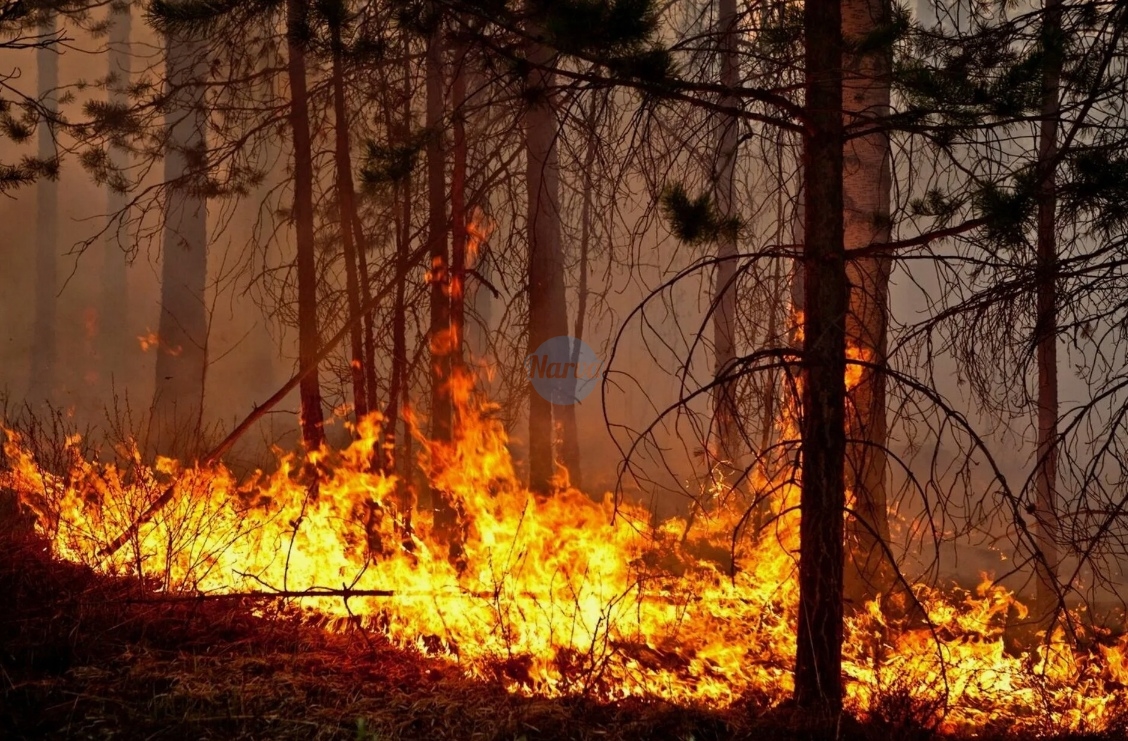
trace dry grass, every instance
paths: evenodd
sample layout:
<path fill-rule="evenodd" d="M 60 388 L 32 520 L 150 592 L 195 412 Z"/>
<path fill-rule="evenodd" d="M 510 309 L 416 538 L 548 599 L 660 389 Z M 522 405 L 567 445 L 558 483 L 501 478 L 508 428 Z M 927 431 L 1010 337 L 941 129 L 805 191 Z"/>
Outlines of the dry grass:
<path fill-rule="evenodd" d="M 583 699 L 551 700 L 516 697 L 496 683 L 468 680 L 447 662 L 393 647 L 379 636 L 359 631 L 329 634 L 287 607 L 273 607 L 271 616 L 257 616 L 239 600 L 160 602 L 142 582 L 97 575 L 86 568 L 53 560 L 41 542 L 0 540 L 0 593 L 12 608 L 0 614 L 0 738 L 286 739 L 547 739 L 730 738 L 736 729 L 720 715 L 646 702 L 603 704 Z"/>
<path fill-rule="evenodd" d="M 42 541 L 0 538 L 0 594 L 6 605 L 0 610 L 0 738 L 139 739 L 351 739 L 355 741 L 507 739 L 692 740 L 697 741 L 842 738 L 868 741 L 928 738 L 929 731 L 894 712 L 863 725 L 844 717 L 830 733 L 803 714 L 783 708 L 768 710 L 751 698 L 742 706 L 722 712 L 637 700 L 606 704 L 582 697 L 551 700 L 514 696 L 497 683 L 467 679 L 451 664 L 397 648 L 378 636 L 361 630 L 328 633 L 286 605 L 272 605 L 265 616 L 239 600 L 161 601 L 149 586 L 132 579 L 109 577 L 51 558 Z"/>

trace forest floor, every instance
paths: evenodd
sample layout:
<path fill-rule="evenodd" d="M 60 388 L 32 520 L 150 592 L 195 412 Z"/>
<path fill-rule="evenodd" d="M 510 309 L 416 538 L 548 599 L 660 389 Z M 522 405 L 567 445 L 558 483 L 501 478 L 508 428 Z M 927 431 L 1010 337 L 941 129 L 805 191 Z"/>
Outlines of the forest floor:
<path fill-rule="evenodd" d="M 928 732 L 911 724 L 843 721 L 834 734 L 803 729 L 802 716 L 749 703 L 722 711 L 690 708 L 643 700 L 604 703 L 582 698 L 548 699 L 521 697 L 506 691 L 501 683 L 467 679 L 449 663 L 395 647 L 377 635 L 365 631 L 328 632 L 296 615 L 257 616 L 249 604 L 234 599 L 168 601 L 135 580 L 99 575 L 86 568 L 53 559 L 41 542 L 2 538 L 0 552 L 0 739 L 352 739 L 356 741 L 505 739 L 511 741 L 599 739 L 605 741 L 648 739 L 679 741 L 846 739 L 893 741 L 930 738 Z"/>

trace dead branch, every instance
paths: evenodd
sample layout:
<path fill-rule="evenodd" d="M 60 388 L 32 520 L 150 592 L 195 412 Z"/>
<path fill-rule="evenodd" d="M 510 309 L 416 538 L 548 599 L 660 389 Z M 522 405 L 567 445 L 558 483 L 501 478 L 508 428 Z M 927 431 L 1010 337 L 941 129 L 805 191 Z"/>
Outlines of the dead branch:
<path fill-rule="evenodd" d="M 218 463 L 240 437 L 244 434 L 269 411 L 293 391 L 305 377 L 314 371 L 346 337 L 354 326 L 358 324 L 380 304 L 419 262 L 426 253 L 426 244 L 410 255 L 403 268 L 362 306 L 360 312 L 350 318 L 320 349 L 311 363 L 302 368 L 262 404 L 258 406 L 213 449 L 197 462 L 197 468 L 208 468 Z M 107 559 L 119 550 L 136 535 L 140 527 L 147 523 L 173 499 L 176 485 L 175 481 L 124 531 L 98 554 Z"/>

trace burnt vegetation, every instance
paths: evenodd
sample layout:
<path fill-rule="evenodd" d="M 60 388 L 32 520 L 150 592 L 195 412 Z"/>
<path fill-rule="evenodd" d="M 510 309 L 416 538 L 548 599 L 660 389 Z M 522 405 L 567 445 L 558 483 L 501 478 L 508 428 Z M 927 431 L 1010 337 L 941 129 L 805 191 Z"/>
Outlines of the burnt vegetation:
<path fill-rule="evenodd" d="M 0 2 L 0 191 L 11 227 L 11 269 L 0 288 L 7 337 L 0 532 L 0 730 L 15 737 L 631 739 L 1123 738 L 1128 729 L 1128 627 L 1125 622 L 1128 502 L 1128 280 L 1128 4 L 1119 0 L 1046 0 L 1042 3 L 857 0 L 526 0 L 159 0 Z M 589 398 L 579 376 L 546 395 L 530 376 L 589 366 L 604 372 Z"/>

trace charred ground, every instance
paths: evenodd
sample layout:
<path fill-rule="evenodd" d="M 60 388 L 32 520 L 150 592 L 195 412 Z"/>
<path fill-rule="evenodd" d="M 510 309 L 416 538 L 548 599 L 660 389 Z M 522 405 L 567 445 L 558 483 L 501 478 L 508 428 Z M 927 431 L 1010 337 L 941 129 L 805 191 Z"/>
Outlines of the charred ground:
<path fill-rule="evenodd" d="M 581 696 L 555 699 L 518 696 L 504 689 L 516 669 L 498 663 L 496 680 L 470 680 L 448 662 L 394 646 L 378 633 L 357 629 L 332 632 L 283 600 L 209 599 L 161 593 L 138 579 L 101 574 L 51 557 L 48 544 L 32 537 L 0 537 L 0 591 L 8 605 L 0 614 L 0 735 L 6 738 L 141 739 L 389 739 L 697 739 L 822 739 L 827 732 L 807 729 L 809 719 L 752 698 L 724 711 L 678 706 L 652 699 L 608 703 Z M 844 717 L 832 737 L 842 739 L 929 739 L 934 735 L 917 721 L 919 709 L 890 698 L 883 716 L 861 723 Z M 1124 738 L 1124 725 L 1100 735 L 1047 737 L 1074 741 Z M 1010 739 L 1006 729 L 984 729 L 986 738 Z"/>

